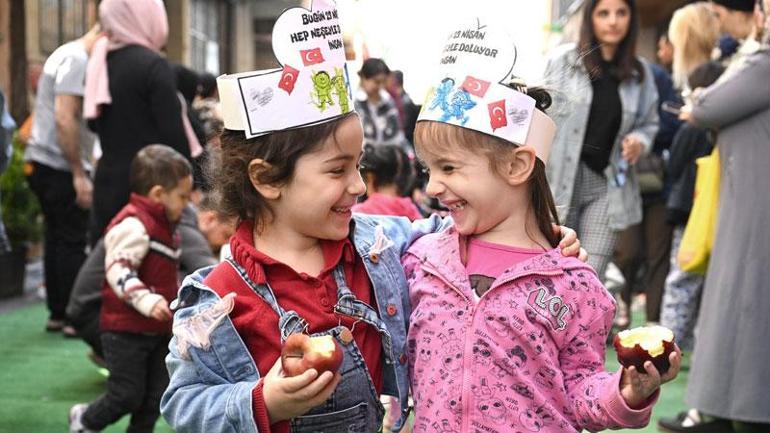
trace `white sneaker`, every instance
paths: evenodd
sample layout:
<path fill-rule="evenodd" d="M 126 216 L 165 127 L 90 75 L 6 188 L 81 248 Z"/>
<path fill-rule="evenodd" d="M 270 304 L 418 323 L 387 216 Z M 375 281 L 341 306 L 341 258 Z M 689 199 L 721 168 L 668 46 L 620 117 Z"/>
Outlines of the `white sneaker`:
<path fill-rule="evenodd" d="M 72 407 L 69 412 L 69 432 L 72 433 L 99 433 L 99 432 L 85 428 L 82 423 L 82 419 L 83 413 L 88 409 L 88 404 L 83 403 L 77 404 Z"/>

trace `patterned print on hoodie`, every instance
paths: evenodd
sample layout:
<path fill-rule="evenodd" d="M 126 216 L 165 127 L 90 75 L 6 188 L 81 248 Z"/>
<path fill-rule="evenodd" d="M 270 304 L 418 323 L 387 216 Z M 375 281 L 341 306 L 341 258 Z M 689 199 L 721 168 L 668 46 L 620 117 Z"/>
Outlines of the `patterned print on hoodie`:
<path fill-rule="evenodd" d="M 459 254 L 459 236 L 454 228 L 445 232 L 428 235 L 417 241 L 402 258 L 409 280 L 412 310 L 407 345 L 415 410 L 415 433 L 488 432 L 577 432 L 583 429 L 632 428 L 647 425 L 656 396 L 643 409 L 633 410 L 626 405 L 619 391 L 620 373 L 604 372 L 605 344 L 615 311 L 614 301 L 588 265 L 573 258 L 563 257 L 558 250 L 551 250 L 508 268 L 477 301 Z"/>

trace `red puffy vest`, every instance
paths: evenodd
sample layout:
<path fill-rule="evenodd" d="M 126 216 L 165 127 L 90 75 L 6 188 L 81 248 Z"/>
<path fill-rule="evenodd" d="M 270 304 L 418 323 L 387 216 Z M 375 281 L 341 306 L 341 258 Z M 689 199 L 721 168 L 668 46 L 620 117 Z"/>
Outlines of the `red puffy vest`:
<path fill-rule="evenodd" d="M 163 206 L 137 194 L 131 194 L 129 202 L 112 220 L 107 231 L 128 217 L 137 217 L 143 225 L 150 239 L 150 247 L 147 254 L 142 261 L 137 271 L 139 279 L 152 291 L 161 295 L 170 303 L 176 296 L 179 285 L 177 276 L 179 260 L 179 237 L 175 232 L 175 227 L 168 220 Z M 119 298 L 105 279 L 102 290 L 102 304 L 100 318 L 100 327 L 102 331 L 110 331 L 140 333 L 171 334 L 171 322 L 161 322 L 144 316 L 127 303 Z"/>

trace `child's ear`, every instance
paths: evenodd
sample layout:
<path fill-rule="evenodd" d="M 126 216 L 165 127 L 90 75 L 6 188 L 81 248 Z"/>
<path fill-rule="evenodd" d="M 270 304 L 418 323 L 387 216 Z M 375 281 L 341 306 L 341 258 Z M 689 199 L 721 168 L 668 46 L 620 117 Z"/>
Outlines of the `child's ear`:
<path fill-rule="evenodd" d="M 514 148 L 508 163 L 507 180 L 510 185 L 517 186 L 528 182 L 536 164 L 536 154 L 534 149 L 530 146 L 519 146 L 519 147 Z"/>
<path fill-rule="evenodd" d="M 261 159 L 254 159 L 249 162 L 248 169 L 249 178 L 251 183 L 258 193 L 267 199 L 271 199 L 274 200 L 280 198 L 280 188 L 271 184 L 263 183 L 260 179 L 264 173 L 272 169 L 272 165 Z"/>
<path fill-rule="evenodd" d="M 199 230 L 205 234 L 211 226 L 214 221 L 216 217 L 215 212 L 208 210 L 199 210 L 197 215 Z"/>
<path fill-rule="evenodd" d="M 162 195 L 165 193 L 165 189 L 160 185 L 155 185 L 151 187 L 146 196 L 152 201 L 158 203 L 162 202 Z"/>

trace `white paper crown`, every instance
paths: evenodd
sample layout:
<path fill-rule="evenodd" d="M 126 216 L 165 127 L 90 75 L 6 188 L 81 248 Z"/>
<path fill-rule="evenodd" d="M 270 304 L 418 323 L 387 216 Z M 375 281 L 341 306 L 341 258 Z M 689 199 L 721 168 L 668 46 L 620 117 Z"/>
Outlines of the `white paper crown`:
<path fill-rule="evenodd" d="M 437 121 L 470 129 L 503 139 L 515 144 L 533 147 L 538 157 L 546 164 L 556 130 L 556 125 L 549 117 L 535 108 L 535 100 L 529 96 L 500 83 L 501 79 L 510 77 L 517 55 L 516 47 L 511 37 L 506 33 L 490 26 L 483 26 L 477 18 L 473 25 L 451 32 L 440 61 L 440 76 L 435 87 L 430 89 L 417 121 Z"/>
<path fill-rule="evenodd" d="M 219 76 L 217 80 L 225 129 L 244 131 L 247 139 L 273 132 L 326 122 L 353 110 L 352 94 L 337 10 L 333 2 L 322 0 L 313 0 L 311 10 L 299 7 L 289 9 L 283 12 L 274 25 L 272 36 L 273 51 L 282 68 Z"/>

